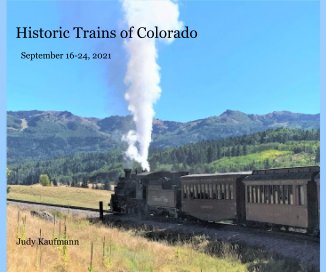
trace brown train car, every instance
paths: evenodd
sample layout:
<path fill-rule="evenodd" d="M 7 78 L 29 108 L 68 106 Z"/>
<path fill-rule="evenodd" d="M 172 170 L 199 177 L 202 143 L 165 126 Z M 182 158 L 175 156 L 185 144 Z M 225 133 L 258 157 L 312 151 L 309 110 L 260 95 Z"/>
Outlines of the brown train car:
<path fill-rule="evenodd" d="M 246 220 L 249 221 L 269 223 L 274 225 L 289 226 L 311 230 L 315 229 L 318 223 L 317 220 L 317 189 L 314 181 L 314 177 L 319 171 L 319 166 L 311 166 L 307 167 L 301 167 L 259 170 L 254 170 L 252 175 L 244 178 L 245 190 L 246 212 Z"/>
<path fill-rule="evenodd" d="M 317 224 L 317 229 L 319 232 L 320 222 L 320 171 L 315 177 L 314 179 L 316 183 L 317 191 L 317 203 L 318 215 L 317 219 L 318 217 Z"/>
<path fill-rule="evenodd" d="M 245 217 L 244 186 L 242 182 L 243 178 L 251 174 L 251 172 L 240 172 L 236 173 L 199 174 L 190 175 L 181 177 L 181 192 L 182 212 L 196 218 L 207 221 L 217 222 L 223 220 L 228 220 L 243 221 Z"/>

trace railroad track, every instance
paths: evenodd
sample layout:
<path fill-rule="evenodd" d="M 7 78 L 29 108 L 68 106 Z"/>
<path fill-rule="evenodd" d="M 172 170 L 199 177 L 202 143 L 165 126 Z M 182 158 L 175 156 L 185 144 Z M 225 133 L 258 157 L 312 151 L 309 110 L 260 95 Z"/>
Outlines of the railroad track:
<path fill-rule="evenodd" d="M 294 231 L 272 230 L 272 228 L 265 228 L 254 226 L 245 226 L 233 224 L 213 223 L 208 223 L 208 228 L 212 228 L 229 229 L 229 230 L 245 232 L 251 233 L 253 232 L 259 234 L 274 236 L 278 238 L 282 238 L 291 240 L 295 239 L 298 240 L 307 241 L 311 241 L 317 243 L 321 242 L 320 241 L 320 237 L 309 234 Z M 205 222 L 202 224 L 205 225 Z"/>
<path fill-rule="evenodd" d="M 31 201 L 19 200 L 8 198 L 7 197 L 7 202 L 20 203 L 30 205 L 36 205 L 50 207 L 68 209 L 73 210 L 86 211 L 95 212 L 99 213 L 100 211 L 99 209 L 83 207 L 67 205 L 54 204 L 38 202 Z M 108 213 L 109 212 L 104 210 L 104 213 Z"/>
<path fill-rule="evenodd" d="M 315 236 L 308 235 L 304 233 L 293 232 L 283 231 L 272 231 L 268 229 L 264 229 L 252 226 L 244 226 L 233 224 L 221 223 L 217 223 L 201 221 L 188 221 L 186 222 L 178 220 L 173 220 L 171 221 L 167 220 L 163 220 L 163 218 L 151 218 L 153 219 L 143 220 L 147 224 L 156 223 L 160 222 L 169 224 L 181 224 L 187 226 L 193 226 L 205 228 L 213 230 L 222 230 L 238 231 L 250 233 L 254 232 L 258 234 L 273 236 L 277 236 L 278 238 L 302 240 L 311 241 L 318 243 L 320 242 L 320 238 Z M 80 211 L 86 211 L 90 212 L 99 213 L 100 211 L 99 209 L 74 206 L 67 205 L 53 204 L 38 202 L 19 200 L 7 198 L 7 202 L 20 203 L 30 205 L 34 205 L 57 208 Z M 128 215 L 116 216 L 116 218 L 122 218 L 128 220 Z M 107 215 L 113 215 L 108 210 L 103 212 Z"/>

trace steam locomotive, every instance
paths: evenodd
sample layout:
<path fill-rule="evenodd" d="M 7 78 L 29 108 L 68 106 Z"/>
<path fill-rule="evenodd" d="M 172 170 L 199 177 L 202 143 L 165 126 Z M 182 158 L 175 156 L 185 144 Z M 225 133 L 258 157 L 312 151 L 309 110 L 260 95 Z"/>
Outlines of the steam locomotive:
<path fill-rule="evenodd" d="M 249 172 L 220 173 L 210 174 L 189 174 L 185 171 L 175 172 L 165 171 L 134 173 L 129 169 L 125 169 L 125 176 L 120 178 L 110 202 L 111 211 L 115 213 L 148 215 L 153 213 L 169 215 L 174 217 L 189 216 L 203 221 L 216 222 L 230 220 L 236 223 L 246 224 L 259 224 L 277 226 L 285 228 L 303 229 L 307 232 L 314 233 L 319 232 L 319 206 L 320 166 L 298 167 L 256 170 Z"/>

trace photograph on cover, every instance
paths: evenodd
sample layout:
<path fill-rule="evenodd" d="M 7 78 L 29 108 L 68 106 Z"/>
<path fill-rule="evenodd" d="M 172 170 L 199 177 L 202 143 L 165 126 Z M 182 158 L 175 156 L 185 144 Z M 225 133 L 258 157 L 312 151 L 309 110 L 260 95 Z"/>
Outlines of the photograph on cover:
<path fill-rule="evenodd" d="M 320 271 L 320 30 L 319 1 L 193 1 L 151 0 L 89 1 L 21 1 L 9 0 L 7 8 L 7 244 L 7 272 L 34 271 L 232 271 Z"/>

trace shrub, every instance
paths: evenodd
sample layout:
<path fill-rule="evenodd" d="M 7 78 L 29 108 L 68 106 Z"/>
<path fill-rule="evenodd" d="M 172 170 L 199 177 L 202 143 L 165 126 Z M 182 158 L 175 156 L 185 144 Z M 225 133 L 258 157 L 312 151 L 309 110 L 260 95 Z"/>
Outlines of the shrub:
<path fill-rule="evenodd" d="M 51 186 L 51 182 L 48 176 L 49 175 L 43 174 L 41 174 L 39 178 L 39 183 L 43 186 Z"/>

